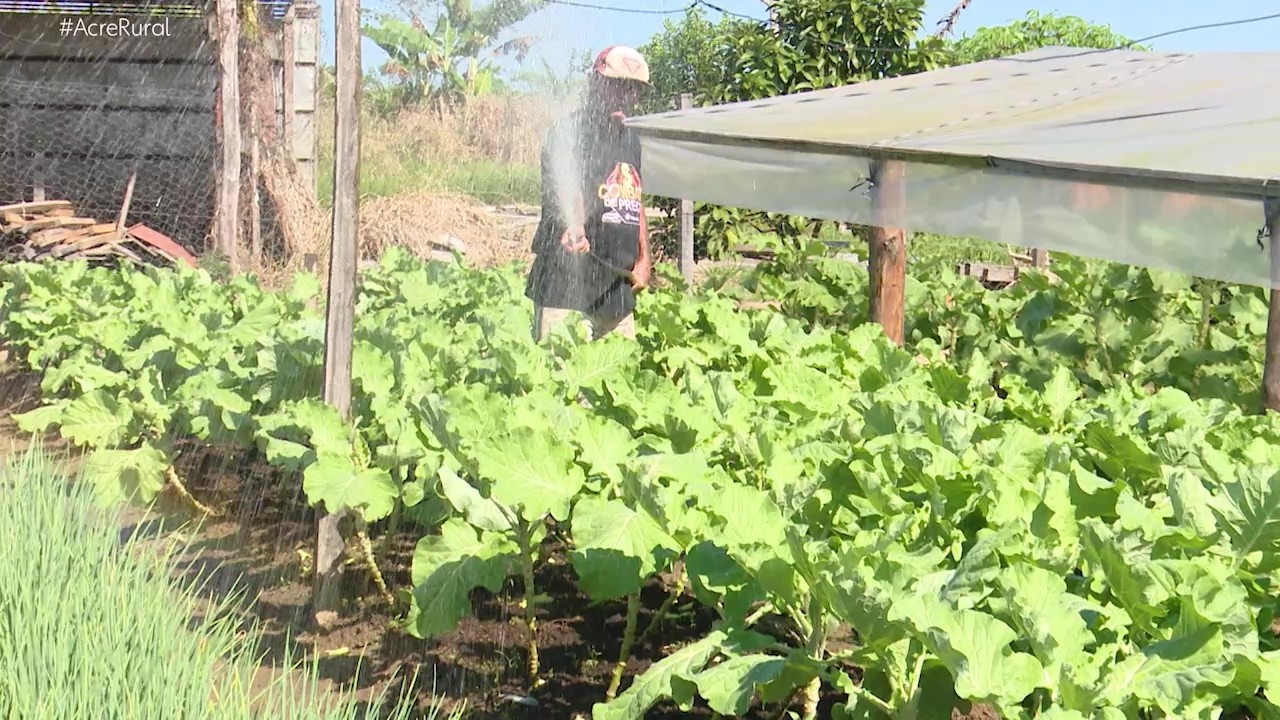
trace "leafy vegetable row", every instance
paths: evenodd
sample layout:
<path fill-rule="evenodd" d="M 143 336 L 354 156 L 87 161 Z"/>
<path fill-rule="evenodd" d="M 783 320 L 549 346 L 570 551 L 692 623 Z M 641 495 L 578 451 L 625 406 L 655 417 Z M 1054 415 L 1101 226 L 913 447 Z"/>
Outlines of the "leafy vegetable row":
<path fill-rule="evenodd" d="M 833 716 L 943 717 L 961 701 L 992 703 L 1004 717 L 1113 718 L 1213 716 L 1234 706 L 1270 716 L 1280 674 L 1272 623 L 1280 522 L 1280 421 L 1244 413 L 1236 396 L 1254 358 L 1243 348 L 1253 321 L 1214 314 L 1209 342 L 1232 346 L 1214 357 L 1219 399 L 1191 399 L 1205 377 L 1167 370 L 1188 357 L 1184 346 L 1149 335 L 1118 355 L 1123 342 L 1083 331 L 1120 306 L 1146 315 L 1121 321 L 1124 328 L 1186 315 L 1187 289 L 1151 294 L 1170 279 L 1134 271 L 1130 285 L 1107 280 L 1116 297 L 1084 322 L 1067 309 L 1084 303 L 1085 271 L 1052 287 L 1033 279 L 996 301 L 957 281 L 935 280 L 912 292 L 945 296 L 913 317 L 917 342 L 911 353 L 892 346 L 872 327 L 828 329 L 833 319 L 740 311 L 723 292 L 649 294 L 642 300 L 638 344 L 618 338 L 589 344 L 568 328 L 540 348 L 530 340 L 520 277 L 508 270 L 472 271 L 391 253 L 363 279 L 357 308 L 354 423 L 346 424 L 318 399 L 323 322 L 308 306 L 317 285 L 304 275 L 288 293 L 267 293 L 245 278 L 221 287 L 199 272 L 105 271 L 70 265 L 0 267 L 0 335 L 31 367 L 43 369 L 49 404 L 19 419 L 28 430 L 56 425 L 67 438 L 91 448 L 89 476 L 108 497 L 149 497 L 175 478 L 172 438 L 187 436 L 259 449 L 274 464 L 300 472 L 309 502 L 356 508 L 365 523 L 412 521 L 423 529 L 403 605 L 407 630 L 425 639 L 445 633 L 470 613 L 469 591 L 522 578 L 526 623 L 535 631 L 542 598 L 533 582 L 547 534 L 563 538 L 581 590 L 594 599 L 627 602 L 627 628 L 615 683 L 594 713 L 597 720 L 640 719 L 658 701 L 704 702 L 723 716 L 743 715 L 754 703 L 793 705 L 812 719 L 823 683 L 847 696 Z M 655 664 L 619 694 L 627 649 L 638 633 L 639 589 L 656 573 L 675 574 L 672 603 L 689 594 L 720 617 L 712 633 Z M 838 627 L 852 628 L 856 642 L 846 650 L 828 642 Z M 1111 360 L 1064 364 L 1080 348 L 1092 358 L 1103 347 Z M 530 681 L 539 677 L 536 632 L 530 632 Z"/>

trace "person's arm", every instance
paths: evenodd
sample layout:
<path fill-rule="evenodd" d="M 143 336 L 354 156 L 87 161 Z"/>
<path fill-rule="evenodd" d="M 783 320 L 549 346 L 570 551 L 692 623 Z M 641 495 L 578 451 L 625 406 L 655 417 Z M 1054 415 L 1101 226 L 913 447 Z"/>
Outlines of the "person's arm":
<path fill-rule="evenodd" d="M 640 210 L 638 240 L 638 253 L 636 262 L 632 272 L 632 284 L 635 289 L 642 289 L 647 287 L 652 268 L 652 257 L 649 243 L 647 217 L 645 206 L 642 198 Z"/>

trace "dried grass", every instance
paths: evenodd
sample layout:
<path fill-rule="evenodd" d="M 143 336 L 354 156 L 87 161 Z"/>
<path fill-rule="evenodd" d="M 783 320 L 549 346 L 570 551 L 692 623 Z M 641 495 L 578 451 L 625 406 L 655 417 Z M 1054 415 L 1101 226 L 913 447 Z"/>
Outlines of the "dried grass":
<path fill-rule="evenodd" d="M 559 109 L 536 97 L 480 97 L 458 107 L 415 107 L 386 118 L 371 116 L 362 117 L 361 158 L 362 192 L 360 219 L 359 257 L 363 260 L 375 260 L 387 246 L 400 246 L 424 258 L 444 235 L 463 241 L 467 265 L 478 267 L 530 261 L 531 224 L 494 217 L 483 203 L 465 195 L 441 191 L 451 185 L 444 177 L 439 183 L 423 177 L 423 171 L 447 176 L 452 170 L 492 162 L 495 174 L 507 167 L 536 179 L 543 136 Z M 292 274 L 304 268 L 306 255 L 316 255 L 321 270 L 327 267 L 332 215 L 296 178 L 281 177 L 282 167 L 264 165 L 263 172 L 274 175 L 274 194 L 288 206 L 280 219 L 291 251 L 281 262 L 264 261 L 251 268 L 267 286 L 285 285 Z M 322 164 L 332 157 L 332 133 L 320 133 L 320 155 Z M 319 127 L 332 127 L 332 105 L 325 101 L 320 108 Z M 472 180 L 500 185 L 504 177 L 481 177 Z M 371 193 L 366 186 L 371 177 L 380 192 Z"/>
<path fill-rule="evenodd" d="M 426 106 L 408 109 L 388 118 L 366 117 L 362 139 L 363 148 L 372 162 L 383 155 L 455 162 L 483 160 L 491 162 L 537 168 L 543 137 L 557 111 L 543 99 L 522 96 L 504 97 L 492 96 L 475 98 L 457 107 Z"/>

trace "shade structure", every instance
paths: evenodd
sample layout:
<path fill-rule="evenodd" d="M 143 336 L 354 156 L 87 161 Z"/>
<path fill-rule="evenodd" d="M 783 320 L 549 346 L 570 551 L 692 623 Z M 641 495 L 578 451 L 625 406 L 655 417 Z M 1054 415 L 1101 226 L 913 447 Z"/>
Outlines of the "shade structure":
<path fill-rule="evenodd" d="M 1177 53 L 1049 48 L 1014 56 L 918 74 L 763 100 L 645 116 L 628 121 L 641 138 L 647 192 L 735 207 L 988 240 L 1088 256 L 1264 287 L 1280 286 L 1270 262 L 1264 227 L 1263 198 L 1280 196 L 1280 53 Z M 870 190 L 873 162 L 894 159 L 904 166 L 905 204 L 898 209 L 874 209 Z"/>

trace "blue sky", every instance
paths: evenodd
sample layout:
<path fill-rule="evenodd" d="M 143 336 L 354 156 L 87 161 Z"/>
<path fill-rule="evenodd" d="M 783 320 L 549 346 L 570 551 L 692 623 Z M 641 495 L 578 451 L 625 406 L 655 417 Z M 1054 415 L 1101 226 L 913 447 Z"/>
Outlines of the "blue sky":
<path fill-rule="evenodd" d="M 1264 15 L 1280 12 L 1278 0 L 1217 0 L 1211 3 L 1185 0 L 973 0 L 958 22 L 957 33 L 969 32 L 979 27 L 1002 24 L 1021 17 L 1030 9 L 1079 16 L 1090 21 L 1111 26 L 1114 31 L 1134 39 L 1189 26 Z M 641 15 L 554 5 L 526 21 L 516 30 L 539 38 L 534 53 L 558 68 L 565 67 L 571 54 L 615 44 L 640 45 L 662 28 L 664 17 L 678 19 L 679 15 Z M 1193 31 L 1155 40 L 1151 43 L 1156 49 L 1182 51 L 1272 51 L 1280 49 L 1280 19 L 1246 25 Z M 580 0 L 590 4 L 639 9 L 681 11 L 689 0 Z M 319 0 L 322 12 L 323 58 L 327 63 L 333 60 L 334 0 Z M 763 18 L 765 13 L 761 0 L 712 0 L 712 4 L 731 12 Z M 928 28 L 955 6 L 956 0 L 928 0 L 926 15 Z M 379 48 L 366 40 L 362 45 L 363 65 L 373 69 L 386 58 Z M 390 8 L 386 1 L 364 0 L 363 7 L 370 11 Z M 714 20 L 717 13 L 707 10 L 708 16 Z M 472 0 L 480 5 L 486 0 Z"/>

